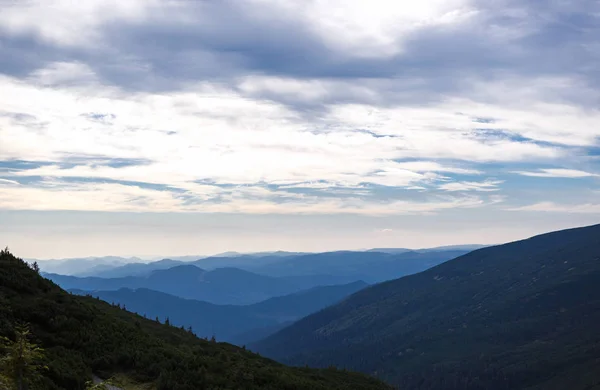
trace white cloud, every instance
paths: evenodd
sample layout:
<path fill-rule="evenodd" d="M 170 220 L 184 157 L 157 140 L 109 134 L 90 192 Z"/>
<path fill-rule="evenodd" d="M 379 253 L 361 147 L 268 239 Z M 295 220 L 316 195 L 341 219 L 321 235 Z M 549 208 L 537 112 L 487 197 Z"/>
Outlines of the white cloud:
<path fill-rule="evenodd" d="M 204 186 L 198 191 L 177 192 L 144 188 L 138 186 L 109 183 L 74 183 L 49 180 L 34 188 L 25 186 L 9 187 L 0 192 L 0 204 L 4 210 L 60 210 L 150 212 L 215 212 L 257 214 L 347 214 L 370 215 L 427 214 L 447 209 L 480 207 L 487 204 L 486 200 L 476 197 L 462 197 L 440 198 L 423 201 L 411 201 L 395 200 L 386 202 L 368 201 L 352 198 L 321 198 L 269 190 L 265 188 L 243 186 L 228 190 Z"/>
<path fill-rule="evenodd" d="M 301 80 L 288 77 L 260 76 L 253 75 L 248 77 L 243 78 L 237 86 L 240 91 L 246 95 L 261 98 L 265 97 L 273 100 L 286 102 L 287 101 L 297 104 L 313 105 L 313 106 L 334 101 L 356 100 L 378 102 L 381 98 L 380 94 L 368 85 L 368 80 L 363 83 L 358 82 L 350 83 L 346 80 L 324 79 L 317 79 Z"/>
<path fill-rule="evenodd" d="M 571 169 L 541 169 L 537 171 L 516 171 L 512 172 L 520 175 L 533 177 L 556 178 L 572 178 L 595 177 L 600 176 L 600 175 L 584 171 Z"/>
<path fill-rule="evenodd" d="M 493 180 L 488 180 L 481 182 L 455 182 L 442 184 L 438 188 L 442 190 L 453 192 L 458 191 L 471 191 L 490 192 L 499 190 L 498 185 L 504 182 L 503 181 Z"/>
<path fill-rule="evenodd" d="M 283 2 L 276 0 L 254 0 L 232 5 L 224 4 L 209 4 L 201 2 L 163 1 L 150 0 L 108 1 L 92 0 L 76 3 L 67 0 L 21 1 L 4 0 L 2 13 L 0 17 L 0 31 L 14 35 L 32 34 L 43 41 L 69 47 L 84 47 L 92 43 L 99 47 L 105 45 L 104 33 L 117 22 L 133 24 L 151 23 L 155 25 L 205 25 L 209 28 L 218 29 L 214 21 L 223 22 L 229 7 L 233 7 L 238 12 L 244 13 L 246 18 L 262 24 L 273 22 L 275 19 L 302 26 L 313 33 L 331 49 L 348 56 L 361 57 L 376 57 L 393 55 L 400 52 L 407 35 L 419 29 L 438 26 L 449 26 L 467 21 L 476 12 L 469 6 L 470 0 L 425 0 L 418 3 L 402 1 L 392 4 L 384 0 L 376 0 L 366 3 L 359 1 L 324 1 L 318 0 L 306 1 L 296 0 Z M 226 34 L 240 34 L 234 28 Z"/>
<path fill-rule="evenodd" d="M 94 78 L 90 70 L 77 64 L 55 63 L 35 72 L 29 79 L 19 81 L 5 76 L 0 78 L 0 87 L 7 93 L 0 96 L 0 105 L 5 112 L 29 114 L 27 121 L 0 115 L 0 159 L 53 161 L 57 164 L 8 172 L 4 177 L 33 176 L 52 178 L 87 178 L 150 183 L 197 191 L 202 195 L 207 189 L 196 182 L 249 185 L 268 183 L 325 191 L 333 187 L 346 187 L 346 193 L 369 198 L 372 194 L 363 184 L 416 189 L 424 193 L 431 185 L 447 192 L 497 191 L 500 181 L 456 181 L 447 175 L 481 175 L 476 163 L 490 161 L 514 162 L 557 159 L 566 153 L 561 148 L 479 134 L 475 117 L 513 117 L 513 123 L 518 123 L 519 112 L 466 102 L 448 102 L 417 108 L 406 106 L 382 107 L 341 103 L 332 105 L 320 116 L 305 116 L 280 103 L 239 95 L 236 91 L 215 83 L 202 83 L 188 86 L 186 90 L 166 94 L 130 93 L 100 84 L 76 84 L 79 76 Z M 114 158 L 144 160 L 145 164 L 120 167 L 112 167 L 85 160 L 65 167 L 58 165 L 83 152 L 88 155 Z M 527 116 L 522 120 L 532 124 L 544 115 Z M 114 202 L 126 202 L 120 191 Z M 499 119 L 488 127 L 507 125 Z M 578 111 L 572 111 L 573 123 L 577 122 Z M 370 206 L 366 210 L 376 211 L 378 207 Z M 50 85 L 39 89 L 39 82 Z"/>
<path fill-rule="evenodd" d="M 593 214 L 600 213 L 600 204 L 596 203 L 574 204 L 559 204 L 552 202 L 541 202 L 525 206 L 518 207 L 512 208 L 506 210 L 513 211 L 547 212 L 566 213 L 588 213 Z"/>
<path fill-rule="evenodd" d="M 536 64 L 533 73 L 524 36 L 541 33 L 546 23 L 533 17 L 532 6 L 513 3 L 491 4 L 467 0 L 426 0 L 418 2 L 302 1 L 254 0 L 246 2 L 90 1 L 75 4 L 65 0 L 2 2 L 0 34 L 11 37 L 34 36 L 37 45 L 53 55 L 41 55 L 38 68 L 23 61 L 29 75 L 0 76 L 0 160 L 27 160 L 52 162 L 37 168 L 2 171 L 3 184 L 29 176 L 51 179 L 95 205 L 114 201 L 113 209 L 128 208 L 134 196 L 149 197 L 154 208 L 182 210 L 176 190 L 203 201 L 217 200 L 211 210 L 267 210 L 283 208 L 275 199 L 299 202 L 289 210 L 312 210 L 363 209 L 378 214 L 381 207 L 404 207 L 402 203 L 378 204 L 378 195 L 385 199 L 406 189 L 412 190 L 408 197 L 425 199 L 433 193 L 498 192 L 500 180 L 466 181 L 456 175 L 491 175 L 502 178 L 507 172 L 544 177 L 585 177 L 597 174 L 569 169 L 519 170 L 517 163 L 548 166 L 572 157 L 586 159 L 584 149 L 598 146 L 600 111 L 593 104 L 600 96 L 587 68 L 544 71 Z M 95 190 L 104 197 L 96 200 L 91 191 L 64 183 L 65 178 L 111 181 Z M 173 189 L 154 197 L 154 190 L 112 183 L 116 181 L 149 183 Z M 51 192 L 54 188 L 34 182 L 20 187 L 19 191 Z M 133 160 L 143 163 L 110 166 L 110 159 Z M 53 193 L 48 194 L 58 209 L 66 207 Z M 486 163 L 502 163 L 497 172 L 489 172 Z M 446 47 L 456 48 L 462 55 L 447 54 Z M 481 32 L 481 47 L 470 38 Z M 306 54 L 311 58 L 294 63 L 296 57 Z M 279 186 L 280 191 L 265 190 L 266 185 Z M 442 209 L 425 202 L 427 211 Z M 455 194 L 469 204 L 474 198 Z M 108 65 L 98 57 L 117 59 Z M 585 40 L 572 47 L 590 47 Z M 292 194 L 294 188 L 312 196 Z M 545 51 L 536 46 L 531 55 Z M 419 211 L 421 202 L 409 204 Z M 485 52 L 484 47 L 494 47 L 493 53 Z M 222 190 L 237 185 L 235 192 Z M 230 17 L 235 23 L 221 23 Z M 152 39 L 153 45 L 140 45 Z"/>
<path fill-rule="evenodd" d="M 310 27 L 330 48 L 352 56 L 377 57 L 394 55 L 402 51 L 405 36 L 421 28 L 456 24 L 466 21 L 475 11 L 469 7 L 470 0 L 427 0 L 418 2 L 404 1 L 391 2 L 384 0 L 376 0 L 368 2 L 358 1 L 330 0 L 326 1 L 322 0 L 307 1 L 299 0 L 282 2 L 274 0 L 260 0 L 260 2 L 276 5 L 289 14 L 302 18 Z"/>
<path fill-rule="evenodd" d="M 59 85 L 59 86 L 70 85 L 83 85 L 92 83 L 97 84 L 95 73 L 88 65 L 77 62 L 54 62 L 44 68 L 36 70 L 30 75 L 29 79 L 35 84 L 40 84 L 44 86 Z"/>
<path fill-rule="evenodd" d="M 85 89 L 58 87 L 41 89 L 4 77 L 0 82 L 6 94 L 0 97 L 0 104 L 7 112 L 26 112 L 36 119 L 17 123 L 9 117 L 0 118 L 4 125 L 0 131 L 0 158 L 63 162 L 70 155 L 86 154 L 116 158 L 142 159 L 149 160 L 149 164 L 116 168 L 101 166 L 82 165 L 66 168 L 53 165 L 11 173 L 16 176 L 82 177 L 174 185 L 202 180 L 231 184 L 274 183 L 286 181 L 291 183 L 326 182 L 345 187 L 369 183 L 387 186 L 411 186 L 421 182 L 432 182 L 440 177 L 434 172 L 472 174 L 478 171 L 425 161 L 398 163 L 391 160 L 405 156 L 412 157 L 394 139 L 376 138 L 348 127 L 324 132 L 314 132 L 322 123 L 307 121 L 285 107 L 276 103 L 252 100 L 237 96 L 230 91 L 207 84 L 197 86 L 190 90 L 169 95 L 138 94 L 129 96 L 115 90 L 95 85 Z M 90 120 L 90 114 L 111 117 L 109 121 Z M 419 153 L 430 154 L 423 148 Z M 39 74 L 52 73 L 41 70 Z"/>
<path fill-rule="evenodd" d="M 153 0 L 130 0 L 126 1 L 110 0 L 90 0 L 79 2 L 64 0 L 22 1 L 3 0 L 0 4 L 2 11 L 0 15 L 0 32 L 16 35 L 32 34 L 38 38 L 51 43 L 69 46 L 79 46 L 93 43 L 102 44 L 100 28 L 104 24 L 116 20 L 139 21 L 145 19 L 150 9 L 158 3 Z"/>
<path fill-rule="evenodd" d="M 445 166 L 440 164 L 436 162 L 428 161 L 412 161 L 408 162 L 404 162 L 396 164 L 400 168 L 405 169 L 416 172 L 443 172 L 460 174 L 469 175 L 477 175 L 483 173 L 480 171 L 475 169 L 471 169 L 451 166 Z"/>

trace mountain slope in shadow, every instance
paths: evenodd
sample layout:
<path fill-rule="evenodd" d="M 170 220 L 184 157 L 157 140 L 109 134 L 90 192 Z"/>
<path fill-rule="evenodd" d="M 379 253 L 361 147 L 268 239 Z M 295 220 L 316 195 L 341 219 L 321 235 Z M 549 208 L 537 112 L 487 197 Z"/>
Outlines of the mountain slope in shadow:
<path fill-rule="evenodd" d="M 273 298 L 253 305 L 217 305 L 201 301 L 185 299 L 164 293 L 142 288 L 136 290 L 122 289 L 115 291 L 95 291 L 69 290 L 77 295 L 90 295 L 111 303 L 118 304 L 130 311 L 143 315 L 151 319 L 158 318 L 163 323 L 167 317 L 171 324 L 177 326 L 191 327 L 196 335 L 209 338 L 214 336 L 220 341 L 234 342 L 238 339 L 253 341 L 263 338 L 281 328 L 281 324 L 289 323 L 335 303 L 367 286 L 363 281 L 343 285 L 318 287 L 285 296 Z M 244 333 L 253 332 L 258 335 L 254 339 Z"/>
<path fill-rule="evenodd" d="M 335 365 L 374 374 L 402 388 L 435 389 L 596 389 L 600 383 L 600 331 L 600 225 L 550 233 L 503 245 L 477 250 L 418 274 L 368 287 L 340 303 L 301 320 L 251 347 L 261 353 L 287 363 L 325 367 Z"/>

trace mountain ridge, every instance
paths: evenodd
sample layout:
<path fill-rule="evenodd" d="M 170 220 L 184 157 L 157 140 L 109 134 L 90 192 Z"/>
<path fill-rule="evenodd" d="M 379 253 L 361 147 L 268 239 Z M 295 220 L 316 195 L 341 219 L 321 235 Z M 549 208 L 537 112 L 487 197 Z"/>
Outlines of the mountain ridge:
<path fill-rule="evenodd" d="M 130 276 L 118 278 L 81 277 L 44 273 L 44 275 L 66 289 L 76 289 L 88 291 L 99 290 L 117 290 L 121 288 L 146 288 L 190 299 L 197 299 L 216 304 L 252 304 L 274 296 L 283 295 L 301 290 L 303 286 L 299 284 L 293 284 L 288 280 L 261 275 L 244 270 L 232 268 L 224 268 L 208 271 L 200 268 L 195 265 L 187 263 L 163 270 L 155 270 L 144 276 Z"/>
<path fill-rule="evenodd" d="M 144 288 L 134 290 L 125 288 L 114 291 L 96 291 L 68 290 L 74 294 L 98 297 L 107 302 L 121 305 L 131 311 L 152 319 L 158 317 L 162 322 L 168 317 L 171 324 L 178 326 L 191 327 L 196 335 L 209 338 L 214 336 L 220 341 L 233 342 L 244 333 L 252 331 L 267 336 L 269 328 L 278 328 L 281 323 L 293 321 L 333 304 L 368 285 L 364 282 L 358 281 L 346 285 L 324 286 L 316 287 L 284 296 L 271 298 L 261 302 L 250 305 L 216 305 L 201 301 L 186 299 Z M 246 341 L 257 341 L 258 339 L 251 340 L 246 337 Z"/>
<path fill-rule="evenodd" d="M 562 388 L 568 387 L 568 377 L 564 373 L 574 369 L 582 379 L 586 377 L 584 369 L 600 357 L 600 338 L 595 330 L 600 320 L 600 292 L 592 286 L 600 282 L 600 225 L 554 232 L 506 244 L 480 249 L 416 274 L 368 287 L 337 304 L 305 318 L 250 347 L 254 350 L 287 363 L 322 367 L 333 364 L 377 375 L 403 388 L 441 389 Z M 600 377 L 592 377 L 585 384 L 600 383 Z M 556 384 L 545 388 L 553 379 Z"/>

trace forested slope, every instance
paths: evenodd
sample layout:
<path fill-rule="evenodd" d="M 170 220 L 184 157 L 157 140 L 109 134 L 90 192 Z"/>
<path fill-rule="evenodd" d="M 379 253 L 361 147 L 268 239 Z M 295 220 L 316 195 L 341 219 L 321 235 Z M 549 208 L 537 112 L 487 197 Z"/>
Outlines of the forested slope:
<path fill-rule="evenodd" d="M 38 274 L 25 263 L 5 250 L 0 253 L 0 336 L 13 337 L 15 326 L 20 323 L 29 324 L 35 342 L 45 349 L 47 369 L 44 373 L 42 388 L 78 390 L 95 374 L 104 377 L 123 373 L 137 383 L 152 384 L 152 388 L 178 390 L 217 389 L 386 389 L 386 385 L 360 374 L 328 369 L 324 370 L 290 368 L 231 345 L 202 340 L 183 330 L 148 320 L 93 298 L 71 295 Z"/>
<path fill-rule="evenodd" d="M 340 303 L 299 321 L 252 347 L 260 352 L 284 362 L 301 365 L 328 366 L 332 364 L 374 374 L 406 389 L 600 389 L 600 252 L 600 225 L 588 227 L 551 233 L 504 245 L 478 250 L 420 273 L 370 287 L 359 292 Z"/>

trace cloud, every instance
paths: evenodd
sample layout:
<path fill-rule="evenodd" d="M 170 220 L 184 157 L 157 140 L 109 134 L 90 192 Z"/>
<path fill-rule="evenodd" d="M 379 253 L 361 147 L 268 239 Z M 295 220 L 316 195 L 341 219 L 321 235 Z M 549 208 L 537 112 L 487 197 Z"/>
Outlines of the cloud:
<path fill-rule="evenodd" d="M 600 176 L 600 175 L 584 171 L 577 170 L 571 169 L 541 169 L 537 171 L 516 171 L 512 172 L 520 175 L 534 177 L 557 178 L 572 178 L 595 177 Z"/>
<path fill-rule="evenodd" d="M 486 208 L 501 199 L 515 202 L 500 184 L 514 179 L 514 175 L 548 177 L 591 177 L 597 169 L 591 156 L 599 145 L 600 99 L 599 5 L 594 1 L 541 3 L 533 1 L 424 0 L 419 2 L 299 1 L 266 0 L 205 2 L 179 1 L 89 1 L 81 4 L 68 1 L 51 0 L 44 2 L 1 2 L 0 27 L 0 159 L 0 181 L 20 184 L 0 208 L 27 207 L 20 199 L 46 198 L 42 204 L 28 206 L 46 209 L 71 207 L 104 210 L 156 210 L 228 212 L 356 212 L 365 213 L 441 212 L 451 205 Z M 589 171 L 543 168 L 568 160 Z M 57 194 L 60 187 L 75 200 L 67 204 Z M 472 176 L 498 178 L 477 181 Z M 484 192 L 497 192 L 495 199 Z"/>
<path fill-rule="evenodd" d="M 103 39 L 102 29 L 106 24 L 116 21 L 127 21 L 132 22 L 145 20 L 147 16 L 146 12 L 156 6 L 157 2 L 151 0 L 122 2 L 111 0 L 106 1 L 94 0 L 78 3 L 62 0 L 50 0 L 42 2 L 33 1 L 19 2 L 4 0 L 1 3 L 3 11 L 0 17 L 0 30 L 9 35 L 31 35 L 46 42 L 66 46 L 73 46 L 88 45 L 94 41 L 98 42 Z"/>
<path fill-rule="evenodd" d="M 477 191 L 486 192 L 497 191 L 499 190 L 498 185 L 504 182 L 503 181 L 493 180 L 487 180 L 482 182 L 460 182 L 446 183 L 439 186 L 441 190 L 453 192 L 458 191 Z"/>
<path fill-rule="evenodd" d="M 404 162 L 397 164 L 398 167 L 416 172 L 443 172 L 460 174 L 467 175 L 478 175 L 482 173 L 481 171 L 475 169 L 471 169 L 451 166 L 445 166 L 440 164 L 436 162 L 426 161 L 411 161 L 407 162 Z"/>
<path fill-rule="evenodd" d="M 323 198 L 290 193 L 253 186 L 242 186 L 226 189 L 216 186 L 203 186 L 191 187 L 181 190 L 143 188 L 138 185 L 126 185 L 118 183 L 86 182 L 76 182 L 53 180 L 44 180 L 35 187 L 25 186 L 9 187 L 0 192 L 0 203 L 3 209 L 12 210 L 55 210 L 141 212 L 186 212 L 264 214 L 342 214 L 377 215 L 428 214 L 447 209 L 480 207 L 488 203 L 487 199 L 476 197 L 439 197 L 418 201 L 394 200 L 385 202 L 372 199 L 367 201 L 355 198 Z"/>
<path fill-rule="evenodd" d="M 529 205 L 506 209 L 512 211 L 546 212 L 563 213 L 582 213 L 586 214 L 589 213 L 593 214 L 600 213 L 600 204 L 596 203 L 576 204 L 559 204 L 552 202 L 541 202 Z"/>

